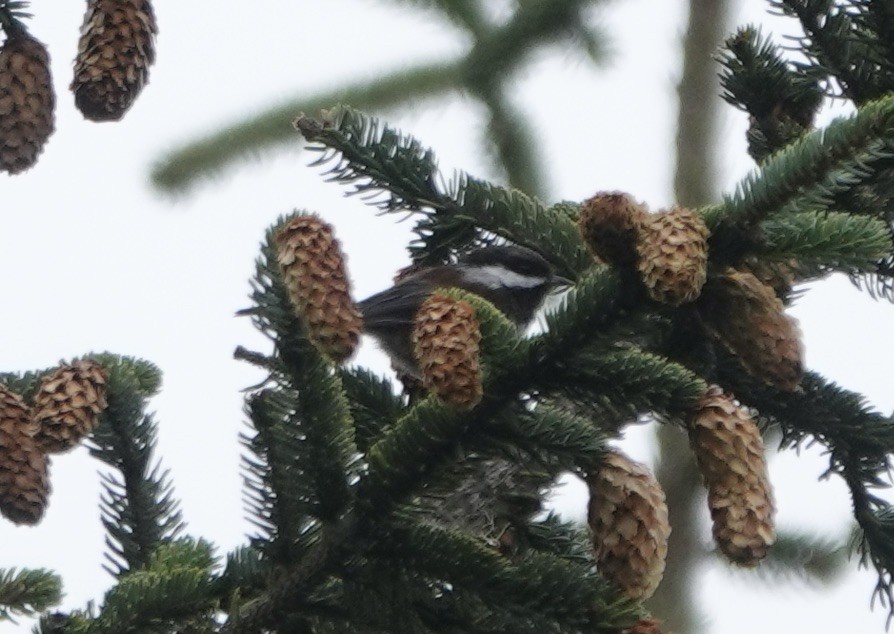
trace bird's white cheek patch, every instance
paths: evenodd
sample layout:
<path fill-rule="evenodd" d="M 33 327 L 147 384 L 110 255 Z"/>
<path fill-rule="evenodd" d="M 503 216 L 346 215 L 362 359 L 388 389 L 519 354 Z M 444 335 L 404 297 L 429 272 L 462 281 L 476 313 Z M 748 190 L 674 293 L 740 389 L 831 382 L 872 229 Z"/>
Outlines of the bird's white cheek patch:
<path fill-rule="evenodd" d="M 465 271 L 464 276 L 469 282 L 478 284 L 494 289 L 502 287 L 527 288 L 532 288 L 545 284 L 544 278 L 540 276 L 529 276 L 511 271 L 501 266 L 491 265 Z"/>

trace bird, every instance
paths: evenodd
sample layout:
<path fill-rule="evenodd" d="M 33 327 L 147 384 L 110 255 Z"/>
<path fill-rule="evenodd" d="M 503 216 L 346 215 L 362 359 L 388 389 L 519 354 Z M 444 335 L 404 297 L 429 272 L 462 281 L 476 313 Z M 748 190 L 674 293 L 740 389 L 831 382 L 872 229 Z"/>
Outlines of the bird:
<path fill-rule="evenodd" d="M 358 303 L 364 325 L 364 331 L 375 339 L 391 359 L 395 369 L 416 378 L 420 378 L 414 354 L 411 333 L 416 315 L 422 303 L 438 288 L 457 288 L 473 293 L 490 302 L 508 318 L 520 331 L 530 324 L 543 301 L 549 293 L 573 285 L 572 281 L 557 274 L 547 260 L 533 250 L 516 245 L 491 245 L 473 250 L 459 257 L 455 263 L 420 268 L 401 277 L 392 287 L 373 295 Z"/>

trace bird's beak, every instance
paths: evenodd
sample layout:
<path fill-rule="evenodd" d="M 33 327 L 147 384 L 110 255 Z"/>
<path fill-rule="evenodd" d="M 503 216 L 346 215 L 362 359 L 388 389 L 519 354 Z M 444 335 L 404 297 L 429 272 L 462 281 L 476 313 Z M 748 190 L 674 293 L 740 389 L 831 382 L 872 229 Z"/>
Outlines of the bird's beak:
<path fill-rule="evenodd" d="M 555 291 L 563 291 L 574 285 L 576 283 L 572 280 L 558 275 L 553 275 L 551 280 L 551 284 Z"/>

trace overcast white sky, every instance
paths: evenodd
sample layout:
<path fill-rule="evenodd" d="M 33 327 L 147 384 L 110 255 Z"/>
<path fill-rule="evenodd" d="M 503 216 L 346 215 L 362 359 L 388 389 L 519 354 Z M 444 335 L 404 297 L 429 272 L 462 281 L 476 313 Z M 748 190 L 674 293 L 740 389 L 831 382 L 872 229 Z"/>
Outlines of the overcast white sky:
<path fill-rule="evenodd" d="M 394 271 L 404 264 L 409 227 L 380 216 L 306 166 L 310 155 L 281 152 L 227 173 L 180 200 L 169 200 L 150 190 L 146 177 L 152 160 L 181 141 L 277 102 L 405 65 L 460 53 L 466 43 L 444 24 L 380 0 L 268 1 L 250 6 L 231 0 L 212 3 L 156 0 L 161 33 L 151 83 L 122 123 L 96 125 L 82 120 L 67 89 L 84 3 L 34 3 L 32 32 L 50 47 L 58 102 L 57 130 L 35 169 L 14 178 L 0 175 L 0 259 L 3 271 L 2 371 L 48 368 L 62 358 L 103 350 L 143 357 L 159 365 L 165 374 L 163 393 L 151 402 L 160 425 L 159 453 L 170 472 L 191 534 L 212 539 L 223 553 L 241 543 L 251 529 L 243 517 L 237 435 L 243 428 L 241 389 L 257 381 L 258 373 L 230 358 L 235 345 L 264 346 L 263 340 L 233 312 L 247 304 L 248 281 L 264 230 L 279 215 L 299 206 L 321 212 L 334 223 L 346 249 L 357 295 L 363 297 L 387 285 Z M 657 209 L 670 203 L 675 81 L 679 72 L 677 48 L 683 29 L 684 0 L 613 2 L 605 13 L 614 42 L 614 62 L 597 72 L 578 56 L 552 50 L 527 68 L 515 99 L 536 124 L 555 199 L 580 200 L 603 188 L 626 190 Z M 768 584 L 757 574 L 718 567 L 707 571 L 699 584 L 711 634 L 763 631 L 883 632 L 886 613 L 868 610 L 874 575 L 850 572 L 831 588 Z M 1 566 L 51 567 L 65 577 L 65 610 L 101 597 L 111 580 L 101 569 L 104 536 L 99 522 L 97 465 L 82 448 L 53 460 L 54 491 L 46 518 L 38 528 L 18 528 L 0 521 Z M 809 366 L 864 394 L 886 414 L 894 407 L 887 363 L 894 352 L 893 305 L 870 300 L 841 279 L 816 284 L 793 310 L 803 326 Z M 849 504 L 845 488 L 836 479 L 815 484 L 828 463 L 815 451 L 786 454 L 771 465 L 781 524 L 837 536 L 849 527 Z M 446 172 L 458 168 L 486 177 L 494 175 L 477 144 L 483 114 L 474 104 L 459 99 L 404 109 L 388 120 L 434 148 Z M 752 168 L 743 141 L 744 116 L 728 107 L 724 127 L 724 182 L 728 188 Z M 558 504 L 569 514 L 582 515 L 586 500 L 570 486 Z M 735 22 L 767 21 L 763 2 L 751 0 Z M 383 357 L 367 344 L 355 362 L 384 369 Z M 644 431 L 632 432 L 631 452 L 648 458 Z M 28 628 L 0 625 L 0 634 Z"/>

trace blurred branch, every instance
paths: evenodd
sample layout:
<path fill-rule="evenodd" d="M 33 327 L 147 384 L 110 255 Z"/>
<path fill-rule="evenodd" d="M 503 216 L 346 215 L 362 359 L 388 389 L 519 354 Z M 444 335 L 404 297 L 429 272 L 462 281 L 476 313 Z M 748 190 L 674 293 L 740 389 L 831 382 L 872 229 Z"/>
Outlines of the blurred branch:
<path fill-rule="evenodd" d="M 375 109 L 405 104 L 416 98 L 432 97 L 456 88 L 459 80 L 459 64 L 453 62 L 418 67 L 389 74 L 368 82 L 351 85 L 326 93 L 287 102 L 172 151 L 153 166 L 150 178 L 155 186 L 172 193 L 183 192 L 200 178 L 210 176 L 251 153 L 279 144 L 295 144 L 295 134 L 291 122 L 302 112 L 316 113 L 339 102 Z"/>
<path fill-rule="evenodd" d="M 687 31 L 683 44 L 683 71 L 677 87 L 678 103 L 674 183 L 674 197 L 678 204 L 691 207 L 711 203 L 717 199 L 718 90 L 717 67 L 713 54 L 723 37 L 731 0 L 690 0 Z M 669 521 L 673 527 L 669 540 L 665 575 L 675 583 L 661 583 L 648 605 L 671 631 L 695 633 L 703 620 L 698 613 L 694 596 L 696 570 L 705 554 L 699 540 L 699 518 L 703 511 L 699 477 L 692 452 L 688 450 L 688 439 L 673 426 L 663 425 L 656 430 L 660 451 L 656 474 L 668 499 Z"/>
<path fill-rule="evenodd" d="M 543 185 L 532 136 L 524 124 L 524 119 L 513 106 L 506 88 L 514 71 L 527 61 L 533 51 L 543 45 L 567 39 L 594 61 L 601 59 L 603 39 L 598 31 L 585 23 L 584 7 L 602 3 L 598 0 L 542 0 L 519 3 L 513 15 L 502 25 L 489 25 L 482 4 L 473 0 L 405 0 L 409 4 L 434 9 L 472 36 L 472 45 L 462 58 L 393 72 L 370 81 L 346 86 L 327 93 L 297 98 L 186 144 L 157 161 L 151 172 L 151 180 L 157 188 L 170 193 L 184 192 L 199 179 L 213 174 L 255 152 L 295 140 L 290 122 L 303 111 L 316 116 L 319 111 L 339 102 L 367 110 L 380 110 L 408 104 L 417 99 L 442 96 L 452 90 L 466 90 L 482 102 L 488 112 L 488 142 L 495 150 L 495 162 L 502 167 L 510 184 L 535 195 L 543 193 Z"/>
<path fill-rule="evenodd" d="M 714 202 L 718 196 L 716 184 L 718 159 L 717 146 L 718 109 L 716 96 L 718 91 L 717 64 L 713 56 L 718 45 L 722 40 L 731 4 L 730 0 L 690 0 L 687 32 L 683 46 L 683 74 L 677 87 L 679 106 L 677 118 L 676 157 L 674 180 L 674 191 L 676 202 L 684 206 L 697 206 Z"/>
<path fill-rule="evenodd" d="M 833 582 L 844 569 L 844 565 L 847 560 L 847 549 L 844 545 L 847 539 L 823 538 L 811 535 L 783 530 L 778 532 L 776 540 L 767 557 L 757 569 L 757 573 L 764 577 L 769 581 L 788 582 L 795 578 L 810 582 L 818 582 L 827 584 Z"/>

